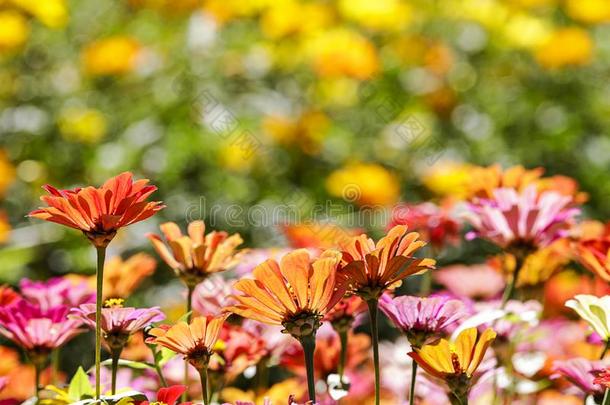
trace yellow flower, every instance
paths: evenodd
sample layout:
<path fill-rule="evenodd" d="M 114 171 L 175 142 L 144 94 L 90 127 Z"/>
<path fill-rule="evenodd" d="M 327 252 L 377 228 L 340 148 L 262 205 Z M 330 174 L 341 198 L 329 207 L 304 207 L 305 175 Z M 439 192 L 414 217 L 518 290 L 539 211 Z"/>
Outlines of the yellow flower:
<path fill-rule="evenodd" d="M 68 108 L 61 113 L 58 123 L 59 129 L 65 139 L 70 140 L 87 143 L 96 143 L 105 135 L 107 127 L 105 118 L 103 114 L 97 110 L 84 108 Z"/>
<path fill-rule="evenodd" d="M 3 196 L 8 187 L 12 184 L 15 178 L 15 169 L 9 160 L 7 155 L 4 150 L 0 150 L 0 197 Z"/>
<path fill-rule="evenodd" d="M 10 10 L 0 11 L 0 52 L 12 50 L 19 47 L 25 43 L 29 35 L 29 26 L 25 17 L 17 12 Z"/>
<path fill-rule="evenodd" d="M 203 6 L 203 10 L 215 18 L 216 23 L 223 24 L 237 18 L 251 16 L 268 6 L 275 3 L 273 0 L 253 0 L 249 1 L 237 0 L 205 0 Z"/>
<path fill-rule="evenodd" d="M 510 11 L 506 4 L 497 0 L 449 0 L 440 3 L 445 8 L 444 12 L 453 17 L 473 20 L 480 23 L 488 28 L 497 29 L 503 27 L 510 13 Z"/>
<path fill-rule="evenodd" d="M 409 355 L 426 371 L 433 376 L 442 379 L 447 380 L 453 377 L 465 376 L 470 379 L 480 364 L 489 346 L 496 336 L 496 334 L 492 329 L 488 328 L 481 334 L 474 328 L 470 328 L 461 332 L 453 343 L 445 339 L 441 339 L 438 343 L 434 344 L 425 345 L 419 349 L 415 348 Z"/>
<path fill-rule="evenodd" d="M 362 206 L 390 206 L 398 201 L 400 190 L 399 179 L 394 173 L 380 165 L 372 163 L 355 163 L 346 166 L 331 173 L 326 182 L 326 188 L 331 195 L 344 198 L 344 199 Z"/>
<path fill-rule="evenodd" d="M 68 12 L 65 0 L 11 0 L 14 4 L 33 16 L 49 27 L 54 28 L 59 28 L 66 25 L 68 18 Z"/>
<path fill-rule="evenodd" d="M 459 199 L 463 199 L 470 195 L 470 189 L 469 184 L 471 180 L 471 171 L 474 167 L 467 164 L 452 162 L 444 162 L 432 166 L 427 172 L 423 174 L 422 179 L 424 186 L 434 193 L 440 196 L 451 196 Z"/>
<path fill-rule="evenodd" d="M 367 0 L 340 0 L 338 7 L 341 14 L 346 18 L 354 21 L 367 28 L 375 30 L 388 30 L 390 31 L 403 29 L 411 19 L 412 11 L 410 5 L 399 0 L 377 0 L 373 1 Z"/>
<path fill-rule="evenodd" d="M 221 397 L 224 401 L 232 403 L 238 401 L 250 401 L 257 405 L 262 405 L 268 397 L 271 403 L 285 403 L 287 398 L 292 394 L 300 398 L 305 392 L 305 388 L 299 380 L 295 378 L 290 378 L 272 386 L 265 392 L 257 394 L 252 391 L 242 391 L 234 387 L 229 387 L 222 390 Z"/>
<path fill-rule="evenodd" d="M 235 143 L 224 145 L 219 152 L 219 162 L 221 166 L 234 172 L 246 172 L 250 171 L 256 160 L 256 155 L 253 150 L 244 150 L 243 147 Z"/>
<path fill-rule="evenodd" d="M 566 0 L 565 7 L 566 12 L 572 19 L 589 24 L 596 24 L 610 21 L 610 3 L 606 0 Z"/>
<path fill-rule="evenodd" d="M 266 117 L 263 122 L 263 127 L 266 133 L 270 135 L 277 143 L 284 145 L 298 145 L 302 151 L 308 154 L 318 154 L 321 148 L 322 141 L 329 126 L 329 119 L 324 113 L 317 111 L 306 111 L 295 119 L 278 116 L 274 116 Z"/>
<path fill-rule="evenodd" d="M 511 16 L 504 27 L 504 35 L 509 44 L 516 47 L 529 49 L 539 47 L 548 40 L 551 34 L 551 28 L 549 23 L 543 19 L 524 13 L 520 13 Z"/>
<path fill-rule="evenodd" d="M 314 70 L 319 76 L 326 77 L 348 76 L 362 80 L 372 77 L 379 69 L 379 62 L 375 46 L 365 37 L 355 31 L 340 28 L 322 32 L 307 42 L 305 46 L 312 60 Z"/>
<path fill-rule="evenodd" d="M 138 55 L 141 49 L 140 44 L 135 40 L 128 37 L 116 36 L 97 41 L 86 47 L 82 57 L 85 70 L 92 75 L 112 75 L 129 73 L 135 69 Z"/>
<path fill-rule="evenodd" d="M 576 66 L 586 65 L 591 61 L 593 54 L 593 42 L 588 32 L 582 28 L 574 27 L 560 29 L 553 33 L 549 39 L 536 52 L 536 57 L 539 63 L 544 67 L 548 69 L 553 69 L 571 65 Z"/>
<path fill-rule="evenodd" d="M 310 33 L 318 31 L 330 25 L 334 19 L 332 11 L 328 4 L 318 3 L 307 3 L 289 0 L 275 3 L 265 11 L 261 17 L 260 21 L 262 32 L 268 37 L 272 39 L 277 39 L 285 37 L 289 35 Z"/>

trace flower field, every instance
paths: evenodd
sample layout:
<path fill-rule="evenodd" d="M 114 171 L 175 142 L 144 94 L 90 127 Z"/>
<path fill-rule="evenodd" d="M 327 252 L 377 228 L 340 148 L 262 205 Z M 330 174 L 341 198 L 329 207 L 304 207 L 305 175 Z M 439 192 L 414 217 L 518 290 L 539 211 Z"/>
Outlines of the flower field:
<path fill-rule="evenodd" d="M 610 86 L 610 2 L 603 0 L 97 0 L 0 0 L 0 404 L 235 405 L 421 405 L 590 404 L 610 405 Z"/>

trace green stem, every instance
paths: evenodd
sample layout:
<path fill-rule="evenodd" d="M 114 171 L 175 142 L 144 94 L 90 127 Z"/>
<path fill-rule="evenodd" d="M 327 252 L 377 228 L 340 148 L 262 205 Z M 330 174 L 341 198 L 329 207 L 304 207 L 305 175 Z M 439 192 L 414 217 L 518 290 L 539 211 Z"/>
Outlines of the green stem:
<path fill-rule="evenodd" d="M 100 384 L 101 356 L 101 314 L 103 298 L 103 274 L 106 250 L 106 247 L 96 247 L 97 253 L 96 285 L 96 316 L 95 339 L 95 349 L 96 391 L 96 400 L 99 400 L 101 391 Z"/>
<path fill-rule="evenodd" d="M 432 280 L 431 273 L 430 271 L 426 271 L 421 277 L 420 291 L 420 295 L 424 297 L 429 295 L 432 287 Z M 437 256 L 433 256 L 431 257 L 435 257 Z"/>
<path fill-rule="evenodd" d="M 515 269 L 513 273 L 512 277 L 509 283 L 506 287 L 503 294 L 502 301 L 500 309 L 504 309 L 507 303 L 513 296 L 515 292 L 516 288 L 516 284 L 517 284 L 520 271 L 524 263 L 524 257 L 520 254 L 514 254 L 515 260 Z"/>
<path fill-rule="evenodd" d="M 192 284 L 187 284 L 187 301 L 186 305 L 187 323 L 191 324 L 190 323 L 192 319 L 192 297 L 195 286 L 191 285 Z M 185 386 L 189 386 L 189 377 L 188 368 L 189 366 L 187 362 L 185 362 L 184 374 L 184 378 L 183 382 Z M 182 402 L 186 402 L 187 398 L 187 392 L 185 391 L 182 395 Z M 206 372 L 207 375 L 207 369 Z"/>
<path fill-rule="evenodd" d="M 610 348 L 610 340 L 609 340 L 605 342 L 605 345 L 603 350 L 600 356 L 600 360 L 603 360 L 607 353 Z"/>
<path fill-rule="evenodd" d="M 380 401 L 380 379 L 379 360 L 378 327 L 378 299 L 371 299 L 367 301 L 369 312 L 371 326 L 371 330 L 373 351 L 373 357 L 375 377 L 375 404 L 379 405 Z"/>
<path fill-rule="evenodd" d="M 344 376 L 347 357 L 348 339 L 348 330 L 341 330 L 339 333 L 341 348 L 340 356 L 339 360 L 338 371 L 341 386 L 343 386 L 343 382 Z"/>
<path fill-rule="evenodd" d="M 36 394 L 36 404 L 40 403 L 40 399 L 41 379 L 41 374 L 42 368 L 39 364 L 35 364 L 35 374 Z"/>
<path fill-rule="evenodd" d="M 603 399 L 602 404 L 603 405 L 610 405 L 610 389 L 606 388 Z"/>
<path fill-rule="evenodd" d="M 112 365 L 112 370 L 111 391 L 112 395 L 116 395 L 116 381 L 118 368 L 118 364 L 122 350 L 122 348 L 120 349 L 112 349 L 111 353 Z"/>
<path fill-rule="evenodd" d="M 453 392 L 449 392 L 448 395 L 449 400 L 452 405 L 468 405 L 468 396 L 466 395 L 461 396 Z"/>
<path fill-rule="evenodd" d="M 315 335 L 309 335 L 311 336 L 301 337 L 299 340 L 303 348 L 306 369 L 309 399 L 312 403 L 316 403 L 315 381 L 314 372 L 314 362 L 315 340 Z"/>
<path fill-rule="evenodd" d="M 418 365 L 416 361 L 412 359 L 412 374 L 411 378 L 410 395 L 409 405 L 414 405 L 415 401 L 415 391 L 417 372 Z"/>
<path fill-rule="evenodd" d="M 51 381 L 53 385 L 57 385 L 58 383 L 58 376 L 60 365 L 60 348 L 58 347 L 51 352 Z"/>
<path fill-rule="evenodd" d="M 163 387 L 167 387 L 167 382 L 162 372 L 162 370 L 159 364 L 158 352 L 157 351 L 155 346 L 153 345 L 148 345 L 153 355 L 154 363 L 154 367 L 157 374 Z"/>
<path fill-rule="evenodd" d="M 207 367 L 203 367 L 203 368 L 199 370 L 201 384 L 203 401 L 204 405 L 209 405 L 208 384 L 208 371 Z"/>

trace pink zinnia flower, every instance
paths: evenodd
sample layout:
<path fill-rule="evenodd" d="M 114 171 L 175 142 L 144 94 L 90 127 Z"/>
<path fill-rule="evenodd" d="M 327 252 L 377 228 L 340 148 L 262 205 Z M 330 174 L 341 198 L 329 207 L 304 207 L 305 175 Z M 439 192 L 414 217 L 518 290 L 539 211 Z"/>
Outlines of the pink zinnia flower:
<path fill-rule="evenodd" d="M 575 358 L 564 361 L 555 361 L 553 364 L 553 370 L 555 373 L 550 377 L 553 379 L 564 377 L 587 395 L 592 395 L 600 399 L 596 402 L 601 404 L 601 399 L 604 394 L 605 388 L 594 383 L 595 373 L 603 371 L 607 367 L 607 363 L 602 361 L 592 361 L 582 358 Z"/>
<path fill-rule="evenodd" d="M 572 198 L 552 191 L 543 192 L 539 193 L 535 186 L 529 186 L 520 195 L 515 189 L 501 188 L 493 190 L 493 199 L 477 199 L 469 205 L 470 212 L 466 214 L 466 218 L 476 230 L 467 234 L 468 238 L 480 237 L 488 240 L 502 248 L 517 247 L 538 248 L 547 246 L 555 240 L 566 235 L 574 221 L 574 217 L 579 214 L 580 210 L 570 206 L 573 202 Z"/>
<path fill-rule="evenodd" d="M 194 310 L 203 315 L 220 315 L 225 307 L 235 304 L 237 302 L 230 296 L 236 292 L 231 288 L 235 280 L 226 280 L 221 276 L 216 274 L 212 274 L 202 282 L 195 287 L 192 297 L 192 306 Z"/>
<path fill-rule="evenodd" d="M 101 327 L 105 338 L 108 344 L 111 348 L 116 344 L 122 348 L 129 336 L 152 323 L 165 319 L 165 316 L 158 307 L 144 308 L 122 307 L 122 300 L 118 299 L 107 300 L 107 307 L 102 309 L 102 318 Z M 84 304 L 79 307 L 72 309 L 70 317 L 74 319 L 79 319 L 92 328 L 95 328 L 95 321 L 96 311 L 95 304 Z"/>
<path fill-rule="evenodd" d="M 451 293 L 459 297 L 467 297 L 473 299 L 488 299 L 496 297 L 504 290 L 506 283 L 502 274 L 487 264 L 464 265 L 456 264 L 439 269 L 432 274 L 435 281 L 442 285 Z M 476 282 L 465 282 L 465 280 L 476 280 Z"/>
<path fill-rule="evenodd" d="M 53 307 L 62 306 L 74 307 L 86 303 L 95 302 L 95 292 L 90 289 L 86 280 L 76 283 L 65 277 L 57 277 L 44 281 L 36 281 L 28 279 L 22 279 L 19 284 L 21 292 L 25 299 L 39 306 L 43 310 L 47 310 Z"/>
<path fill-rule="evenodd" d="M 464 305 L 460 300 L 449 299 L 445 297 L 431 297 L 425 298 L 410 296 L 400 296 L 393 299 L 385 293 L 379 301 L 380 308 L 400 330 L 404 332 L 412 345 L 419 347 L 435 338 L 448 327 L 465 315 L 464 309 Z"/>
<path fill-rule="evenodd" d="M 14 306 L 6 308 L 0 308 L 0 334 L 8 338 L 28 352 L 47 353 L 61 346 L 75 336 L 85 331 L 79 327 L 83 324 L 80 320 L 69 319 L 67 315 L 69 311 L 68 307 L 62 306 L 54 307 L 46 311 L 22 299 Z"/>

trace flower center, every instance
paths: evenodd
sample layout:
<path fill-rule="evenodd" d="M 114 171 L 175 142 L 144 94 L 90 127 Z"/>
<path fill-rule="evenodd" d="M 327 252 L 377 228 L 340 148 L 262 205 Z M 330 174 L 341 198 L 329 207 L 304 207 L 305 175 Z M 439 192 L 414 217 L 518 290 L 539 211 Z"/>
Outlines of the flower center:
<path fill-rule="evenodd" d="M 104 303 L 104 307 L 109 308 L 121 308 L 123 307 L 124 299 L 118 298 L 110 298 L 112 299 L 107 299 Z"/>

